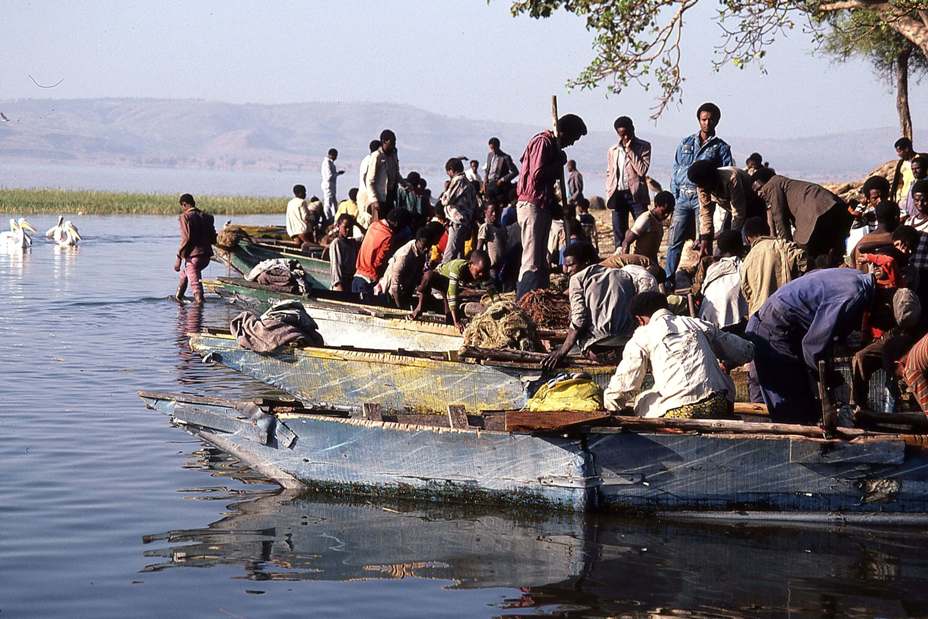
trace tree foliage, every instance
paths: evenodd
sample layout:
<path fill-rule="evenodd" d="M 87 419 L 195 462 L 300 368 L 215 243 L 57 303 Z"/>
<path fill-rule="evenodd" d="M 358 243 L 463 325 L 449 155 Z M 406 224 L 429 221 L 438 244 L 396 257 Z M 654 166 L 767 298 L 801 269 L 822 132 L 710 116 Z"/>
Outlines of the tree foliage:
<path fill-rule="evenodd" d="M 511 9 L 514 16 L 528 15 L 534 18 L 545 18 L 562 9 L 584 18 L 588 29 L 593 35 L 594 58 L 578 76 L 569 82 L 570 87 L 591 88 L 605 84 L 609 91 L 617 93 L 634 83 L 648 90 L 655 86 L 658 91 L 653 117 L 659 117 L 671 101 L 680 100 L 684 79 L 680 66 L 685 21 L 697 5 L 716 2 L 716 20 L 720 28 L 720 39 L 715 43 L 714 69 L 729 64 L 742 68 L 752 63 L 762 66 L 767 49 L 777 36 L 801 24 L 818 32 L 830 19 L 862 12 L 872 13 L 880 24 L 904 37 L 928 56 L 928 0 L 560 0 L 514 0 Z"/>
<path fill-rule="evenodd" d="M 909 69 L 912 74 L 923 74 L 928 71 L 928 57 L 924 52 L 886 23 L 881 20 L 878 14 L 864 10 L 832 16 L 828 21 L 831 28 L 820 37 L 824 51 L 842 61 L 847 60 L 853 56 L 860 56 L 870 60 L 878 77 L 891 83 L 899 55 L 909 53 Z"/>

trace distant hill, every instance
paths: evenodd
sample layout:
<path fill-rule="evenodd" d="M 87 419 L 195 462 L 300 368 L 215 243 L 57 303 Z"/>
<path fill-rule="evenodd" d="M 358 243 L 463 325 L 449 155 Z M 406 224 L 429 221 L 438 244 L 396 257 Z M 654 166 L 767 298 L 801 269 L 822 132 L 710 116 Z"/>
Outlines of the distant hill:
<path fill-rule="evenodd" d="M 0 120 L 0 161 L 108 166 L 271 171 L 305 170 L 315 185 L 321 160 L 330 146 L 340 150 L 340 162 L 353 180 L 358 161 L 366 154 L 368 142 L 387 126 L 397 131 L 402 171 L 417 169 L 438 182 L 446 158 L 459 155 L 485 157 L 487 137 L 499 135 L 504 149 L 517 158 L 528 138 L 543 126 L 441 116 L 406 104 L 325 102 L 272 105 L 226 103 L 194 100 L 144 99 L 85 99 L 81 100 L 0 100 L 0 110 L 9 121 Z M 893 157 L 892 144 L 898 135 L 894 127 L 792 139 L 767 138 L 745 139 L 721 133 L 732 145 L 739 165 L 751 151 L 760 151 L 782 174 L 814 180 L 842 180 L 860 177 L 876 165 Z M 589 134 L 570 153 L 594 184 L 605 169 L 605 150 L 615 141 L 611 128 Z M 665 184 L 679 137 L 655 135 L 643 121 L 638 133 L 653 143 L 652 175 Z M 916 144 L 928 144 L 928 132 L 916 135 Z"/>

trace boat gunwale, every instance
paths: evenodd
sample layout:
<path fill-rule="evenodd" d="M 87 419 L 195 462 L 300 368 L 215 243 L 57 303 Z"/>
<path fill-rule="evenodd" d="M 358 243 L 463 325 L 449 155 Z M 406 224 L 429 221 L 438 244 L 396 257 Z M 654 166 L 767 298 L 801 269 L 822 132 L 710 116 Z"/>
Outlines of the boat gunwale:
<path fill-rule="evenodd" d="M 243 351 L 262 356 L 275 357 L 286 353 L 297 354 L 308 358 L 347 361 L 374 362 L 417 367 L 433 367 L 436 363 L 449 368 L 465 366 L 477 366 L 493 368 L 506 368 L 524 371 L 535 371 L 540 375 L 545 373 L 538 362 L 489 359 L 483 360 L 470 357 L 460 357 L 456 351 L 419 351 L 400 349 L 393 351 L 347 347 L 287 346 L 271 353 L 259 353 L 240 347 L 232 333 L 212 331 L 208 332 L 187 332 L 191 348 L 199 352 L 204 352 L 194 347 L 207 348 L 208 344 L 197 342 L 205 338 L 214 338 L 227 342 L 234 343 L 236 351 Z M 578 372 L 598 375 L 615 372 L 616 365 L 567 365 L 558 368 L 559 372 Z"/>

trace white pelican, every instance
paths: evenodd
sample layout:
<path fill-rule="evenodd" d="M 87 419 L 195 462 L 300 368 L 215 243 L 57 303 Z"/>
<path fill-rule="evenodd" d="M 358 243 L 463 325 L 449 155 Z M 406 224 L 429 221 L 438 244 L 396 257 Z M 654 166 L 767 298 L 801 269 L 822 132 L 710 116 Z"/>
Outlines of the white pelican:
<path fill-rule="evenodd" d="M 82 238 L 79 233 L 78 229 L 69 221 L 64 220 L 64 216 L 59 216 L 56 225 L 46 231 L 46 238 L 52 239 L 59 247 L 65 247 L 76 246 Z"/>
<path fill-rule="evenodd" d="M 21 217 L 18 222 L 11 218 L 9 219 L 10 229 L 9 231 L 0 232 L 0 248 L 8 250 L 17 250 L 21 251 L 30 247 L 32 243 L 29 233 L 37 234 L 38 232 L 30 223 Z"/>

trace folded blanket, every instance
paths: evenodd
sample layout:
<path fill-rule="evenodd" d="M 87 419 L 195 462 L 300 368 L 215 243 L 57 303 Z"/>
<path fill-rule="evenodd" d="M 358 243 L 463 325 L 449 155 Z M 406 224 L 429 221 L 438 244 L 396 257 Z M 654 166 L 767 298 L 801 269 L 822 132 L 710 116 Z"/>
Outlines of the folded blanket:
<path fill-rule="evenodd" d="M 296 301 L 285 301 L 275 305 L 259 317 L 250 312 L 243 312 L 234 317 L 230 324 L 230 329 L 241 347 L 260 353 L 269 353 L 289 345 L 322 346 L 324 342 L 318 331 L 318 327 L 314 320 L 308 315 L 302 305 Z"/>

